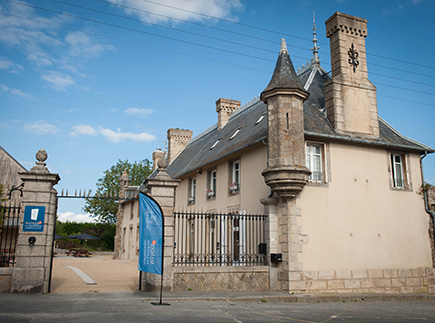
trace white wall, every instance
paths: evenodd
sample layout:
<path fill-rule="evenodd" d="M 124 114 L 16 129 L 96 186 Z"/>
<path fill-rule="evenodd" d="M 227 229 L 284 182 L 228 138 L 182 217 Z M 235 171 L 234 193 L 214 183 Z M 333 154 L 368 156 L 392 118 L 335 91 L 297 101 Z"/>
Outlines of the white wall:
<path fill-rule="evenodd" d="M 308 243 L 303 245 L 303 251 L 300 257 L 304 270 L 361 269 L 398 269 L 426 267 L 432 267 L 428 230 L 428 215 L 424 212 L 423 200 L 416 192 L 421 184 L 419 156 L 414 153 L 407 158 L 409 179 L 411 191 L 396 190 L 391 188 L 390 180 L 388 152 L 386 150 L 339 144 L 330 144 L 330 178 L 327 186 L 306 186 L 296 204 L 302 209 L 302 217 L 297 221 L 302 227 L 302 233 L 308 235 Z"/>

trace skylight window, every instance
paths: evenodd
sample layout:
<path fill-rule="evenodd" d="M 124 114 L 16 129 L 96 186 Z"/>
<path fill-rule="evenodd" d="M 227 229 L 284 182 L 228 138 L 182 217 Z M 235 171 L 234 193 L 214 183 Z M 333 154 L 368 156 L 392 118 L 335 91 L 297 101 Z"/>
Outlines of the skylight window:
<path fill-rule="evenodd" d="M 230 138 L 229 140 L 231 140 L 235 137 L 236 137 L 239 132 L 240 132 L 241 128 L 239 128 L 239 130 L 238 128 Z"/>
<path fill-rule="evenodd" d="M 264 119 L 265 115 L 266 114 L 262 114 L 256 122 L 255 125 L 256 125 L 262 121 Z"/>
<path fill-rule="evenodd" d="M 211 150 L 216 147 L 218 143 L 219 143 L 221 139 L 219 139 L 211 146 L 210 150 Z"/>

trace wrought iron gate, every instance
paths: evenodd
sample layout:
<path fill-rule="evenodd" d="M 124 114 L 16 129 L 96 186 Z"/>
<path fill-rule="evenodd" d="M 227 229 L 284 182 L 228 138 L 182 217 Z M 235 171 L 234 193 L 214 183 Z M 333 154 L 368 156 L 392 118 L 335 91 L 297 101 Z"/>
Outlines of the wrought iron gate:
<path fill-rule="evenodd" d="M 10 206 L 0 206 L 0 267 L 11 267 L 15 266 L 15 254 L 18 237 L 19 225 L 19 219 L 21 207 L 17 206 Z"/>

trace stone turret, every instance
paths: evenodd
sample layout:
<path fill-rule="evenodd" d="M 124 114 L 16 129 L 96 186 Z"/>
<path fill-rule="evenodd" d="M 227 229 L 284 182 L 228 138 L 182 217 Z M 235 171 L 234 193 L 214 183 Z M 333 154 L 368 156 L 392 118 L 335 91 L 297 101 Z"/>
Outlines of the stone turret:
<path fill-rule="evenodd" d="M 261 94 L 261 100 L 267 104 L 268 108 L 268 167 L 262 172 L 266 182 L 279 197 L 284 197 L 293 198 L 301 191 L 308 181 L 308 177 L 311 173 L 305 166 L 304 128 L 303 109 L 303 103 L 307 98 L 309 94 L 304 89 L 297 77 L 286 46 L 285 40 L 282 38 L 281 48 L 272 79 L 267 87 Z"/>
<path fill-rule="evenodd" d="M 376 88 L 368 79 L 365 40 L 367 36 L 367 20 L 338 12 L 336 12 L 325 22 L 327 35 L 330 40 L 332 79 L 325 83 L 325 104 L 328 118 L 337 132 L 362 135 L 379 138 L 379 125 L 377 109 Z"/>

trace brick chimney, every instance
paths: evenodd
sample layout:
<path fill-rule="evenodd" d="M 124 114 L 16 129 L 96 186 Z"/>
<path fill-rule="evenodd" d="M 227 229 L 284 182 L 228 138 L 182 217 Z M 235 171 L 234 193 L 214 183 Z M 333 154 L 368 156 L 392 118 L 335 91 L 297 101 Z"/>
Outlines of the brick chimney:
<path fill-rule="evenodd" d="M 153 165 L 153 171 L 157 169 L 158 167 L 158 162 L 161 158 L 165 156 L 165 152 L 159 148 L 155 150 L 152 155 Z"/>
<path fill-rule="evenodd" d="M 371 137 L 379 137 L 379 126 L 377 109 L 376 88 L 368 79 L 365 40 L 367 36 L 367 20 L 338 12 L 336 12 L 325 22 L 327 35 L 330 40 L 331 63 L 332 69 L 332 79 L 325 83 L 325 104 L 328 118 L 331 123 L 338 132 L 370 136 Z"/>
<path fill-rule="evenodd" d="M 184 149 L 187 144 L 192 138 L 193 131 L 182 129 L 176 129 L 172 128 L 167 131 L 168 147 L 168 163 L 170 164 L 180 152 Z"/>
<path fill-rule="evenodd" d="M 218 129 L 222 129 L 228 121 L 231 114 L 235 111 L 239 109 L 241 105 L 241 101 L 234 100 L 222 98 L 219 98 L 216 102 L 216 111 L 218 114 Z"/>

